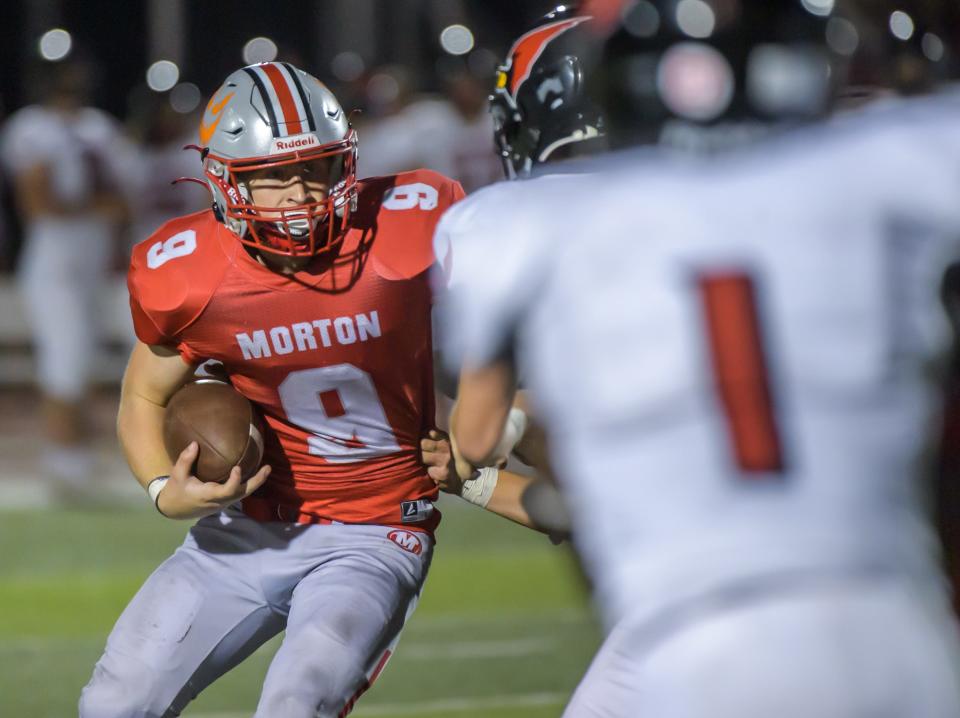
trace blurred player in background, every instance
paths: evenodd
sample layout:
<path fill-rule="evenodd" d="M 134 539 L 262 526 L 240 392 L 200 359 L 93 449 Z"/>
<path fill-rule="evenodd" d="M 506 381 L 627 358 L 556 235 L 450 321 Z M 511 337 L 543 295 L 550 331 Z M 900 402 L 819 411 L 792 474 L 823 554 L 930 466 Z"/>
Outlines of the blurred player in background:
<path fill-rule="evenodd" d="M 13 184 L 17 208 L 25 235 L 19 266 L 19 280 L 32 328 L 38 380 L 42 392 L 47 446 L 43 456 L 47 472 L 60 488 L 85 488 L 95 468 L 86 412 L 89 385 L 99 346 L 98 297 L 118 250 L 118 226 L 127 218 L 127 208 L 120 190 L 123 180 L 119 160 L 127 151 L 119 125 L 103 111 L 89 106 L 95 69 L 88 61 L 74 57 L 61 62 L 44 64 L 38 75 L 41 103 L 23 108 L 10 117 L 2 133 L 2 155 Z"/>
<path fill-rule="evenodd" d="M 517 194 L 484 239 L 455 246 L 466 279 L 453 294 L 452 346 L 464 363 L 453 434 L 464 457 L 479 466 L 489 459 L 510 406 L 516 373 L 526 377 L 538 416 L 546 420 L 552 461 L 571 506 L 575 538 L 610 634 L 566 710 L 569 717 L 655 715 L 661 718 L 871 718 L 878 715 L 943 718 L 960 714 L 960 652 L 916 460 L 937 417 L 929 367 L 954 341 L 939 295 L 944 272 L 960 255 L 959 100 L 955 95 L 784 132 L 824 117 L 842 73 L 829 51 L 832 4 L 802 0 L 673 2 L 639 0 L 618 6 L 599 74 L 609 138 L 619 148 L 600 173 L 555 188 L 532 184 Z M 660 151 L 627 148 L 657 141 Z M 704 151 L 701 159 L 666 148 Z"/>
<path fill-rule="evenodd" d="M 359 115 L 361 125 L 358 130 L 363 139 L 365 149 L 359 161 L 359 170 L 362 176 L 389 174 L 417 167 L 426 167 L 454 178 L 469 192 L 499 179 L 499 167 L 490 152 L 491 119 L 486 106 L 490 78 L 478 78 L 464 66 L 444 77 L 444 96 L 416 95 L 414 81 L 407 69 L 396 65 L 387 65 L 374 72 L 366 84 L 367 101 L 370 106 L 370 117 Z"/>
<path fill-rule="evenodd" d="M 179 177 L 195 177 L 201 170 L 201 162 L 196 152 L 183 149 L 195 141 L 196 112 L 183 113 L 174 108 L 169 93 L 158 93 L 141 86 L 131 94 L 128 131 L 137 148 L 129 174 L 128 194 L 138 198 L 138 210 L 131 219 L 130 235 L 134 244 L 146 239 L 162 224 L 171 219 L 209 207 L 209 191 L 193 183 L 174 183 Z"/>
<path fill-rule="evenodd" d="M 490 103 L 494 141 L 507 180 L 480 190 L 445 213 L 435 236 L 435 251 L 442 271 L 436 275 L 442 292 L 455 291 L 471 269 L 457 259 L 457 246 L 462 242 L 480 245 L 500 226 L 502 208 L 509 208 L 530 184 L 556 188 L 584 169 L 574 159 L 585 157 L 605 148 L 603 117 L 587 90 L 584 64 L 579 56 L 586 45 L 584 37 L 593 19 L 579 12 L 579 3 L 568 3 L 553 10 L 514 42 L 498 72 Z M 549 473 L 540 430 L 520 405 L 512 408 L 506 420 L 509 427 L 494 453 L 500 459 L 514 452 L 545 475 Z M 538 525 L 563 533 L 569 531 L 569 519 L 553 487 L 539 481 L 531 484 L 521 501 Z M 460 473 L 466 475 L 470 469 L 461 463 Z M 439 313 L 444 313 L 444 301 L 439 302 Z M 458 367 L 452 366 L 449 371 L 454 375 Z M 513 180 L 524 180 L 522 188 Z"/>
<path fill-rule="evenodd" d="M 434 427 L 434 384 L 429 269 L 433 263 L 432 236 L 440 214 L 463 194 L 458 183 L 426 170 L 359 181 L 356 175 L 357 138 L 337 100 L 320 81 L 286 63 L 265 63 L 238 69 L 212 96 L 200 125 L 203 167 L 214 196 L 214 209 L 171 220 L 135 249 L 128 278 L 134 323 L 138 337 L 124 378 L 117 430 L 131 470 L 165 517 L 198 519 L 182 547 L 149 578 L 118 621 L 79 703 L 82 718 L 178 715 L 201 690 L 285 628 L 287 633 L 267 673 L 256 715 L 289 718 L 345 715 L 383 669 L 415 604 L 429 568 L 439 516 L 435 481 L 445 480 L 450 450 Z M 163 407 L 205 360 L 219 361 L 237 390 L 256 404 L 266 423 L 264 466 L 244 483 L 237 466 L 225 484 L 204 484 L 190 473 L 198 452 L 195 442 L 171 465 L 162 440 Z M 527 479 L 509 476 L 488 492 L 463 493 L 467 499 L 528 524 L 512 488 Z M 421 439 L 429 434 L 430 452 L 442 458 L 428 467 L 421 460 Z"/>

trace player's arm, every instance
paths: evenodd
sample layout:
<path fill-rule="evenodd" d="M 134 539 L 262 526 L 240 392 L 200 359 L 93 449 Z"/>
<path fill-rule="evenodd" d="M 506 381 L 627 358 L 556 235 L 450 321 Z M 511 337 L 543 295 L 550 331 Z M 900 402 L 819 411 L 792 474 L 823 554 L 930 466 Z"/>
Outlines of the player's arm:
<path fill-rule="evenodd" d="M 507 424 L 501 438 L 502 457 L 498 455 L 497 459 L 505 459 L 511 453 L 524 463 L 539 470 L 549 466 L 544 430 L 530 413 L 527 392 L 521 389 L 516 392 L 511 410 L 508 413 Z M 441 356 L 437 352 L 434 363 L 434 379 L 436 391 L 446 397 L 455 401 L 457 397 L 458 377 L 443 369 L 444 364 Z"/>
<path fill-rule="evenodd" d="M 544 429 L 530 410 L 528 392 L 519 388 L 514 397 L 513 408 L 509 416 L 515 416 L 517 411 L 522 412 L 522 425 L 511 427 L 511 431 L 519 433 L 511 452 L 525 464 L 534 468 L 546 476 L 552 476 L 547 448 L 546 435 Z M 501 441 L 510 441 L 513 436 L 501 437 Z"/>
<path fill-rule="evenodd" d="M 157 509 L 170 518 L 196 518 L 215 512 L 255 491 L 269 476 L 270 467 L 266 466 L 246 482 L 242 482 L 239 467 L 234 467 L 229 479 L 223 484 L 202 483 L 190 473 L 198 452 L 197 443 L 191 443 L 181 454 L 176 462 L 171 462 L 165 450 L 162 431 L 164 411 L 173 394 L 192 377 L 195 367 L 185 362 L 177 352 L 168 348 L 136 342 L 123 378 L 117 427 L 119 440 L 130 469 L 145 490 L 157 477 L 169 477 L 156 499 Z"/>
<path fill-rule="evenodd" d="M 564 539 L 570 536 L 571 528 L 570 519 L 564 502 L 556 486 L 550 481 L 539 476 L 527 476 L 499 469 L 497 483 L 485 508 L 489 511 L 524 526 L 549 535 L 554 539 Z"/>
<path fill-rule="evenodd" d="M 510 437 L 504 436 L 516 392 L 516 379 L 512 365 L 507 359 L 499 359 L 485 366 L 477 367 L 466 366 L 461 370 L 456 403 L 451 414 L 451 435 L 461 457 L 474 466 L 486 466 L 500 461 L 511 451 L 523 432 Z"/>
<path fill-rule="evenodd" d="M 162 346 L 151 346 L 138 341 L 134 347 L 123 378 L 117 423 L 118 435 L 127 463 L 140 484 L 145 488 L 154 477 L 171 474 L 172 466 L 163 444 L 162 425 L 165 408 L 172 395 L 193 376 L 195 367 L 183 361 L 179 353 Z"/>
<path fill-rule="evenodd" d="M 560 538 L 566 537 L 570 531 L 569 517 L 555 486 L 544 478 L 527 476 L 492 467 L 476 470 L 461 461 L 459 467 L 467 467 L 465 477 L 461 478 L 451 441 L 443 432 L 433 430 L 421 440 L 421 453 L 429 475 L 444 492 L 458 495 L 481 508 L 532 529 Z"/>

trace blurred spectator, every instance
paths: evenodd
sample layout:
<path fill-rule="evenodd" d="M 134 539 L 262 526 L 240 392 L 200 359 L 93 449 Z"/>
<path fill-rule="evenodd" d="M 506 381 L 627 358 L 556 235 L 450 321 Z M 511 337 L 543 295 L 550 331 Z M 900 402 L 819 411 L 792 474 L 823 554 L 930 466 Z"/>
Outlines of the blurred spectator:
<path fill-rule="evenodd" d="M 362 147 L 359 160 L 360 177 L 384 175 L 423 167 L 435 170 L 458 180 L 468 192 L 502 178 L 500 164 L 492 150 L 493 125 L 487 109 L 488 83 L 477 79 L 465 70 L 454 73 L 446 81 L 447 98 L 413 95 L 408 73 L 401 67 L 390 66 L 379 69 L 367 82 L 367 104 L 373 118 L 363 123 L 358 130 Z"/>
<path fill-rule="evenodd" d="M 144 87 L 132 93 L 128 123 L 129 133 L 136 146 L 126 173 L 130 180 L 126 190 L 131 203 L 136 209 L 131 218 L 130 239 L 132 244 L 142 241 L 168 220 L 208 208 L 211 202 L 210 194 L 206 187 L 190 182 L 172 183 L 180 177 L 202 178 L 202 168 L 198 150 L 183 148 L 197 141 L 196 130 L 199 117 L 196 108 L 187 113 L 175 111 L 168 94 L 153 92 Z"/>
<path fill-rule="evenodd" d="M 32 85 L 39 91 L 40 103 L 23 108 L 10 117 L 0 138 L 0 151 L 11 181 L 25 237 L 17 273 L 32 331 L 39 383 L 42 394 L 47 445 L 44 457 L 47 472 L 62 488 L 81 488 L 94 470 L 94 457 L 89 444 L 86 410 L 88 386 L 98 347 L 97 296 L 109 272 L 115 249 L 116 229 L 128 216 L 116 160 L 125 154 L 125 141 L 117 123 L 102 111 L 87 106 L 94 79 L 94 67 L 85 60 L 73 59 L 41 66 Z"/>
<path fill-rule="evenodd" d="M 459 180 L 468 192 L 503 178 L 503 171 L 498 157 L 493 150 L 493 122 L 487 105 L 493 81 L 493 74 L 482 79 L 465 70 L 461 70 L 447 78 L 447 94 L 456 112 L 455 122 L 451 124 L 445 149 L 450 165 L 441 171 Z"/>
<path fill-rule="evenodd" d="M 415 101 L 412 95 L 408 71 L 400 66 L 392 65 L 383 67 L 371 74 L 366 83 L 364 104 L 367 110 L 358 116 L 358 135 L 364 147 L 359 157 L 358 176 L 363 177 L 384 175 L 424 166 L 428 152 L 422 135 L 432 133 L 446 111 L 441 100 L 423 98 Z"/>

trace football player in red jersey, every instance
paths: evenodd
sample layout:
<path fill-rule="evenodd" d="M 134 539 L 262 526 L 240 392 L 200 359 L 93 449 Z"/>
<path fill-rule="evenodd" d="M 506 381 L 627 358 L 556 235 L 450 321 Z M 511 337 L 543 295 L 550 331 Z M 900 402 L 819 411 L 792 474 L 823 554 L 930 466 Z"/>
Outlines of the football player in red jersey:
<path fill-rule="evenodd" d="M 464 194 L 456 182 L 426 170 L 360 181 L 355 175 L 357 139 L 335 97 L 315 78 L 285 63 L 263 63 L 233 72 L 209 102 L 200 127 L 204 174 L 214 196 L 214 209 L 174 219 L 134 249 L 128 280 L 132 312 L 138 337 L 124 378 L 117 430 L 130 467 L 161 513 L 170 518 L 198 519 L 181 547 L 155 571 L 122 614 L 79 702 L 82 718 L 177 715 L 202 689 L 283 629 L 287 634 L 267 673 L 256 717 L 344 716 L 384 666 L 417 599 L 429 566 L 439 514 L 432 506 L 448 469 L 442 461 L 428 468 L 421 459 L 421 439 L 429 434 L 433 453 L 443 455 L 444 438 L 434 433 L 434 386 L 429 269 L 433 262 L 432 235 L 441 213 Z M 202 483 L 190 473 L 199 449 L 192 443 L 172 466 L 162 442 L 162 417 L 169 398 L 208 359 L 222 363 L 236 389 L 258 406 L 266 427 L 264 466 L 244 483 L 237 467 L 223 485 Z M 521 476 L 494 485 L 503 497 L 465 496 L 519 521 L 530 523 L 514 500 Z"/>

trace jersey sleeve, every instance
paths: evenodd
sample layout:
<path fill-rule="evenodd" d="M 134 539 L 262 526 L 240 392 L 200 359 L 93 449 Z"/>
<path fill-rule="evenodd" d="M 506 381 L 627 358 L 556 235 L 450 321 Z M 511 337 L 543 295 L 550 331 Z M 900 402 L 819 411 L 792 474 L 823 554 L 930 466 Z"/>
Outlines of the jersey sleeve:
<path fill-rule="evenodd" d="M 373 248 L 373 264 L 378 274 L 390 280 L 408 279 L 428 271 L 435 263 L 433 238 L 437 224 L 446 211 L 466 196 L 460 183 L 430 170 L 417 170 L 370 182 L 366 191 L 378 194 L 375 199 L 379 204 L 378 222 L 379 236 Z"/>
<path fill-rule="evenodd" d="M 188 361 L 195 363 L 203 359 L 192 351 L 184 332 L 202 312 L 210 300 L 226 269 L 226 263 L 206 223 L 192 223 L 190 217 L 168 223 L 149 238 L 134 248 L 127 278 L 133 324 L 138 339 L 147 344 L 164 346 L 177 350 Z"/>

